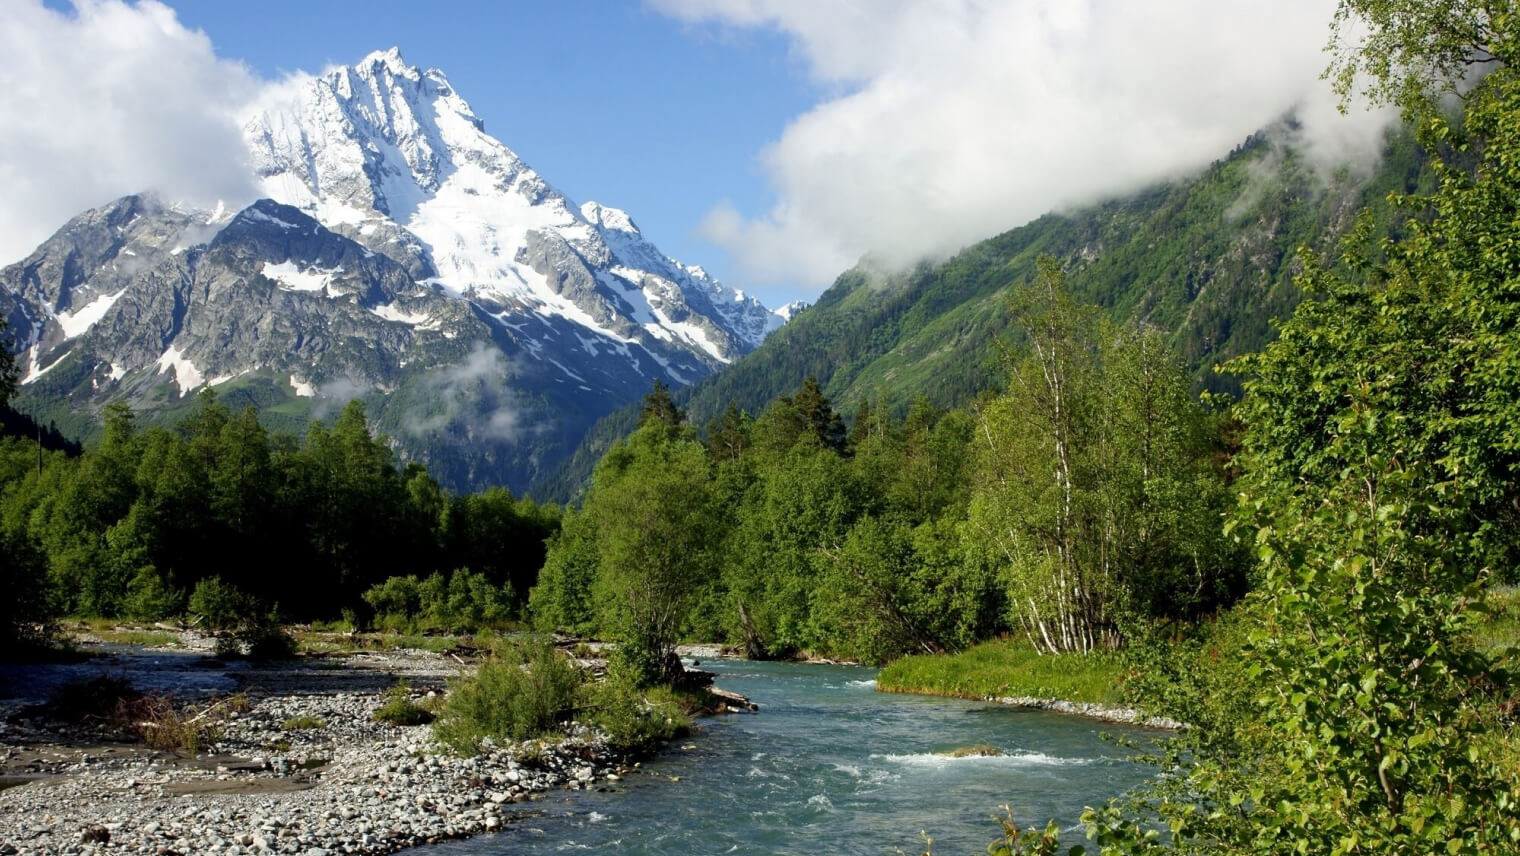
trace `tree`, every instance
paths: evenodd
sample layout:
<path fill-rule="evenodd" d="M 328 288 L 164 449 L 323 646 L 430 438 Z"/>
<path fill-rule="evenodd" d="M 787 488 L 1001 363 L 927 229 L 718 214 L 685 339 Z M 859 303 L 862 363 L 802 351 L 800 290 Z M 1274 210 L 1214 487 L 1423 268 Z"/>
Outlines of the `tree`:
<path fill-rule="evenodd" d="M 1408 118 L 1415 121 L 1439 114 L 1441 98 L 1495 69 L 1513 65 L 1518 47 L 1512 39 L 1512 3 L 1500 0 L 1341 0 L 1333 21 L 1330 45 L 1332 60 L 1325 74 L 1344 106 L 1358 89 L 1373 102 L 1398 104 Z"/>
<path fill-rule="evenodd" d="M 1186 371 L 1156 333 L 1119 329 L 1069 297 L 1058 263 L 1045 257 L 1032 285 L 1015 298 L 1027 344 L 1009 354 L 1008 392 L 978 406 L 976 477 L 969 518 L 977 542 L 968 545 L 973 555 L 992 553 L 1004 568 L 1012 621 L 1038 651 L 1058 652 L 1120 647 L 1125 641 L 1122 625 L 1128 617 L 1191 617 L 1238 596 L 1241 560 L 1218 532 L 1226 498 L 1202 407 L 1189 395 Z"/>
<path fill-rule="evenodd" d="M 735 462 L 741 459 L 750 446 L 750 418 L 731 400 L 721 417 L 716 417 L 707 429 L 709 453 L 715 462 Z"/>
<path fill-rule="evenodd" d="M 1114 612 L 1118 594 L 1104 531 L 1093 525 L 1090 455 L 1095 448 L 1103 331 L 1092 309 L 1077 304 L 1066 291 L 1063 273 L 1054 259 L 1042 257 L 1035 281 L 1018 296 L 1028 346 L 1009 361 L 1009 391 L 982 409 L 978 466 L 981 482 L 972 502 L 971 521 L 981 536 L 1001 553 L 1006 563 L 1013 616 L 1018 627 L 1039 651 L 1086 651 L 1118 644 Z"/>
<path fill-rule="evenodd" d="M 816 377 L 809 375 L 801 387 L 792 397 L 782 399 L 795 408 L 802 422 L 803 435 L 823 447 L 843 454 L 846 448 L 846 430 L 840 417 L 833 409 L 830 401 L 823 393 Z"/>
<path fill-rule="evenodd" d="M 644 397 L 638 426 L 642 427 L 652 422 L 661 425 L 670 437 L 677 435 L 687 419 L 684 410 L 676 406 L 664 382 L 658 378 L 654 381 L 653 390 Z"/>
<path fill-rule="evenodd" d="M 1515 691 L 1507 665 L 1475 646 L 1474 629 L 1483 605 L 1483 584 L 1512 571 L 1517 556 L 1515 476 L 1520 458 L 1520 132 L 1520 81 L 1510 64 L 1520 25 L 1508 3 L 1345 0 L 1339 26 L 1365 26 L 1366 34 L 1331 67 L 1369 72 L 1374 95 L 1400 104 L 1435 160 L 1439 186 L 1430 198 L 1402 200 L 1427 216 L 1411 223 L 1406 236 L 1373 242 L 1367 226 L 1348 244 L 1342 274 L 1306 252 L 1300 285 L 1310 295 L 1267 350 L 1235 367 L 1250 377 L 1242 404 L 1241 504 L 1234 524 L 1258 550 L 1260 582 L 1243 611 L 1254 632 L 1238 657 L 1256 703 L 1178 745 L 1188 761 L 1154 805 L 1185 852 L 1383 854 L 1513 852 L 1520 839 L 1520 783 L 1514 775 L 1513 725 L 1504 713 Z M 1090 817 L 1090 833 L 1114 853 L 1155 849 L 1142 839 L 1143 822 L 1115 807 Z M 1435 111 L 1439 96 L 1464 85 L 1461 125 Z M 1480 81 L 1463 75 L 1471 65 L 1489 70 Z"/>
<path fill-rule="evenodd" d="M 14 353 L 10 339 L 7 334 L 8 324 L 4 317 L 0 317 L 0 408 L 6 407 L 16 388 L 18 376 Z"/>
<path fill-rule="evenodd" d="M 722 527 L 709 498 L 711 486 L 706 449 L 694 440 L 668 437 L 668 425 L 653 420 L 609 453 L 598 468 L 582 513 L 596 533 L 597 572 L 595 590 L 602 625 L 612 630 L 618 643 L 618 656 L 646 682 L 678 681 L 685 672 L 674 650 L 687 610 L 698 589 L 715 578 L 715 546 L 722 541 Z"/>

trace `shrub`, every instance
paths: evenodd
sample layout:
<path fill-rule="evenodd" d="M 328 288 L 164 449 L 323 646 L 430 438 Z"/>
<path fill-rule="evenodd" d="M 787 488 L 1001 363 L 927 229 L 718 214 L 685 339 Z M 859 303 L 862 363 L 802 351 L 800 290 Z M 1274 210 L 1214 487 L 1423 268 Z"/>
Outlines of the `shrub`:
<path fill-rule="evenodd" d="M 238 634 L 238 640 L 246 651 L 248 657 L 258 660 L 272 660 L 291 659 L 297 656 L 298 644 L 294 637 L 286 631 L 279 621 L 276 612 L 271 612 L 266 618 L 246 625 Z"/>
<path fill-rule="evenodd" d="M 362 594 L 362 598 L 374 611 L 377 617 L 392 615 L 403 616 L 413 616 L 419 612 L 421 602 L 418 577 L 414 575 L 391 577 L 382 583 L 372 586 Z"/>
<path fill-rule="evenodd" d="M 133 700 L 121 702 L 117 714 L 137 735 L 140 740 L 150 748 L 171 751 L 180 751 L 197 754 L 220 738 L 222 722 L 228 709 L 228 703 L 224 700 L 201 707 L 181 707 L 170 697 L 159 695 L 145 695 Z"/>
<path fill-rule="evenodd" d="M 443 715 L 434 726 L 435 734 L 442 743 L 462 754 L 478 752 L 487 738 L 521 740 L 550 733 L 573 712 L 581 679 L 580 671 L 545 640 L 502 645 L 479 668 L 474 676 L 460 679 L 451 689 Z"/>
<path fill-rule="evenodd" d="M 484 627 L 505 625 L 512 617 L 513 596 L 510 588 L 493 586 L 485 575 L 462 567 L 447 577 L 436 572 L 423 580 L 414 575 L 392 577 L 368 589 L 362 597 L 376 612 L 376 627 L 391 632 L 408 632 L 420 628 L 435 629 L 450 632 L 471 632 Z"/>
<path fill-rule="evenodd" d="M 209 629 L 228 630 L 236 628 L 252 612 L 249 598 L 234 586 L 225 582 L 217 575 L 202 580 L 197 583 L 189 599 L 188 611 Z"/>
<path fill-rule="evenodd" d="M 184 590 L 173 586 L 171 581 L 166 581 L 153 566 L 143 566 L 128 584 L 125 608 L 127 616 L 138 620 L 153 621 L 179 614 L 185 607 L 186 599 Z"/>
<path fill-rule="evenodd" d="M 186 704 L 164 695 L 142 695 L 119 702 L 115 711 L 116 720 L 131 730 L 150 748 L 198 754 L 221 737 L 223 723 L 230 714 L 247 712 L 252 707 L 246 694 L 238 693 L 198 705 Z"/>
<path fill-rule="evenodd" d="M 386 700 L 373 716 L 374 721 L 386 724 L 400 726 L 411 726 L 428 724 L 434 720 L 434 715 L 412 701 L 409 683 L 404 680 L 399 682 L 387 693 Z"/>
<path fill-rule="evenodd" d="M 690 731 L 690 712 L 699 705 L 691 696 L 664 686 L 641 688 L 639 684 L 639 672 L 614 660 L 603 681 L 585 683 L 580 694 L 581 706 L 586 719 L 606 733 L 611 744 L 625 751 L 646 752 Z"/>

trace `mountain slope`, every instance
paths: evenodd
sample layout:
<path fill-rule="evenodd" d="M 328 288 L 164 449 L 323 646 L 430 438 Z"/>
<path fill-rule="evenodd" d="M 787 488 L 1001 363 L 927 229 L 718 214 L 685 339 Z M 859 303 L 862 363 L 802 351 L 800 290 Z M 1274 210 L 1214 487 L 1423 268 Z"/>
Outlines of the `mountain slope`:
<path fill-rule="evenodd" d="M 125 399 L 150 419 L 172 421 L 195 389 L 210 385 L 234 404 L 258 403 L 274 425 L 296 429 L 356 396 L 366 398 L 378 428 L 389 433 L 403 458 L 423 461 L 449 486 L 461 489 L 501 483 L 520 491 L 564 456 L 598 417 L 644 394 L 656 379 L 679 388 L 748 353 L 785 321 L 754 300 L 713 280 L 702 269 L 672 260 L 645 239 L 627 213 L 593 202 L 577 206 L 493 138 L 440 71 L 410 68 L 394 49 L 269 91 L 248 116 L 243 130 L 264 199 L 234 214 L 185 210 L 144 195 L 128 197 L 76 217 L 26 259 L 0 271 L 0 311 L 8 317 L 26 370 L 17 405 L 86 437 L 105 402 Z"/>
<path fill-rule="evenodd" d="M 1343 169 L 1327 177 L 1293 145 L 1295 126 L 1289 121 L 1254 137 L 1201 174 L 1078 211 L 1049 215 L 969 247 L 943 263 L 922 265 L 906 273 L 881 274 L 864 265 L 843 273 L 821 297 L 746 358 L 675 396 L 698 426 L 707 423 L 731 401 L 753 413 L 815 375 L 838 408 L 850 413 L 863 399 L 880 400 L 901 413 L 920 394 L 940 406 L 960 405 L 1001 380 L 996 344 L 1009 325 L 1009 289 L 1031 279 L 1039 255 L 1052 254 L 1067 265 L 1069 285 L 1080 299 L 1101 305 L 1116 320 L 1148 323 L 1166 331 L 1203 387 L 1229 390 L 1234 382 L 1213 373 L 1213 365 L 1262 346 L 1272 338 L 1271 318 L 1288 316 L 1301 298 L 1292 282 L 1299 245 L 1329 251 L 1365 206 L 1389 217 L 1386 193 L 1412 189 L 1426 177 L 1421 156 L 1406 135 L 1394 135 L 1376 170 L 1366 174 Z M 637 410 L 628 408 L 608 416 L 538 492 L 563 498 L 573 495 L 605 448 L 634 425 Z"/>

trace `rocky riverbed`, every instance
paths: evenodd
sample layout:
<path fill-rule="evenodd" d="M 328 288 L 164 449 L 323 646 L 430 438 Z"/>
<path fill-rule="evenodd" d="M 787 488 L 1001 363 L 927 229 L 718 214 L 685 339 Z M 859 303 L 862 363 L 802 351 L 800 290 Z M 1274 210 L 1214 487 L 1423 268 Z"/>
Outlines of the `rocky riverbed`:
<path fill-rule="evenodd" d="M 1018 707 L 1032 708 L 1085 717 L 1101 721 L 1168 730 L 1182 730 L 1186 725 L 1172 718 L 1151 716 L 1136 708 L 1104 705 L 1092 703 L 1030 697 L 1007 697 L 987 696 L 986 701 Z"/>
<path fill-rule="evenodd" d="M 145 683 L 172 684 L 164 669 L 212 670 L 241 689 L 237 708 L 226 713 L 216 740 L 202 755 L 150 750 L 97 729 L 51 722 L 32 712 L 35 699 L 15 697 L 0 702 L 0 854 L 262 854 L 372 854 L 495 830 L 532 810 L 531 797 L 549 790 L 615 787 L 621 777 L 636 773 L 592 729 L 576 725 L 564 740 L 500 746 L 476 758 L 454 758 L 432 745 L 428 726 L 394 726 L 375 722 L 372 716 L 398 678 L 407 677 L 418 701 L 435 692 L 461 665 L 444 656 L 417 651 L 359 655 L 336 660 L 263 668 L 240 663 L 208 665 L 203 655 L 119 652 L 111 659 L 65 667 L 27 667 L 36 670 L 112 674 Z M 13 688 L 15 672 L 0 675 Z"/>

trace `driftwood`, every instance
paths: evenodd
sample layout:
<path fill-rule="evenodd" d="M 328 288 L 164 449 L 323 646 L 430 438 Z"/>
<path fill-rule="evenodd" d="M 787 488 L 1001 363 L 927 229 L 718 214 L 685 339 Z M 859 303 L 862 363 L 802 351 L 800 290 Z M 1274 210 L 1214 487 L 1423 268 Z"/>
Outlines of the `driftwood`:
<path fill-rule="evenodd" d="M 709 686 L 706 691 L 714 703 L 714 712 L 718 714 L 733 712 L 754 712 L 759 710 L 758 705 L 752 702 L 747 698 L 737 693 Z"/>

